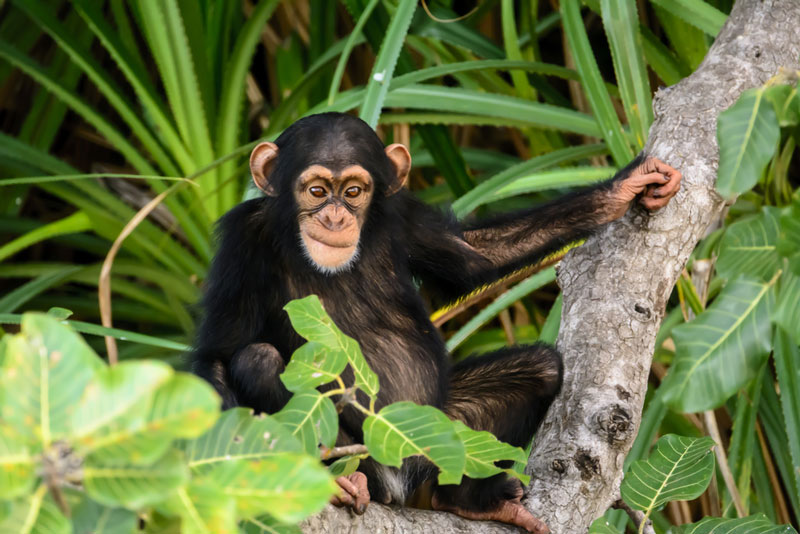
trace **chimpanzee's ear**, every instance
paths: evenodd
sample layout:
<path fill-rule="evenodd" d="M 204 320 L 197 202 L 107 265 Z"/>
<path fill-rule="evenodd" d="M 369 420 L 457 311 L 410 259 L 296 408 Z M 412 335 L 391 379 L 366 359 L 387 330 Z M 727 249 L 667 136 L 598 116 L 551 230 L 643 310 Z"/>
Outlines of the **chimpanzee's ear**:
<path fill-rule="evenodd" d="M 398 143 L 389 145 L 385 149 L 385 153 L 395 168 L 395 180 L 389 184 L 387 191 L 387 196 L 395 193 L 400 190 L 406 181 L 411 167 L 411 157 L 406 147 Z"/>
<path fill-rule="evenodd" d="M 268 196 L 277 196 L 278 193 L 275 184 L 271 183 L 271 173 L 277 160 L 279 148 L 273 142 L 263 142 L 256 146 L 253 150 L 250 157 L 250 169 L 255 185 Z"/>

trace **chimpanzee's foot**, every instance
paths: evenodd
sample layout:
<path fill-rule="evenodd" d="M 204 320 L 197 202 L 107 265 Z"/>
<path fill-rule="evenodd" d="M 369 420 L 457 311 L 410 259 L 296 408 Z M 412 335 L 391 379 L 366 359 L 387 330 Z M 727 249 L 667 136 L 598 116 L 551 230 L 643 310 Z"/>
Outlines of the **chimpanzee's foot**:
<path fill-rule="evenodd" d="M 338 506 L 346 506 L 351 508 L 355 513 L 360 515 L 364 513 L 370 501 L 370 496 L 367 485 L 367 476 L 360 472 L 356 472 L 346 477 L 340 477 L 335 479 L 341 490 L 339 494 L 331 497 L 331 504 Z"/>
<path fill-rule="evenodd" d="M 467 510 L 457 506 L 440 503 L 435 493 L 432 499 L 432 509 L 442 511 L 447 511 L 471 520 L 492 520 L 518 526 L 533 534 L 550 534 L 549 528 L 540 520 L 531 514 L 521 503 L 523 491 L 520 486 L 518 495 L 511 499 L 501 501 L 498 507 L 492 510 L 480 511 Z"/>

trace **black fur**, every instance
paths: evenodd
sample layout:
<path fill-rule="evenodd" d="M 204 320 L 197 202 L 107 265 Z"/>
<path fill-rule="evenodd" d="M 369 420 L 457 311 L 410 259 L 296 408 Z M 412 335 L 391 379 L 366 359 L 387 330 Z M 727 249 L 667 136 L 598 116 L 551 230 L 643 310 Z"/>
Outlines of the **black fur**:
<path fill-rule="evenodd" d="M 443 339 L 428 318 L 430 313 L 413 283 L 416 278 L 442 299 L 454 298 L 546 254 L 577 237 L 585 236 L 602 221 L 603 201 L 614 182 L 588 189 L 543 207 L 482 222 L 463 230 L 456 220 L 421 203 L 405 190 L 390 196 L 384 195 L 396 172 L 375 133 L 361 120 L 342 114 L 329 113 L 301 119 L 275 141 L 280 150 L 274 173 L 278 195 L 246 201 L 226 214 L 218 225 L 220 246 L 208 276 L 204 301 L 205 315 L 192 356 L 194 371 L 211 382 L 222 395 L 225 406 L 244 405 L 269 414 L 279 410 L 290 397 L 278 378 L 285 362 L 304 341 L 294 332 L 282 307 L 290 300 L 316 293 L 337 325 L 360 343 L 366 359 L 381 379 L 377 408 L 402 399 L 436 406 L 473 427 L 494 432 L 501 439 L 522 447 L 528 443 L 561 385 L 562 363 L 555 349 L 542 345 L 511 348 L 451 367 Z M 370 172 L 376 187 L 361 234 L 359 259 L 345 272 L 324 275 L 312 266 L 301 250 L 293 185 L 301 171 L 315 162 L 336 170 L 357 163 Z M 400 472 L 363 461 L 372 499 L 385 502 L 400 500 L 432 473 L 430 466 L 412 460 Z M 466 480 L 461 486 L 436 488 L 439 499 L 471 510 L 487 510 L 514 492 L 516 482 L 499 475 L 485 481 Z M 350 407 L 340 416 L 340 442 L 361 442 L 363 415 Z M 628 167 L 617 178 L 630 172 Z"/>

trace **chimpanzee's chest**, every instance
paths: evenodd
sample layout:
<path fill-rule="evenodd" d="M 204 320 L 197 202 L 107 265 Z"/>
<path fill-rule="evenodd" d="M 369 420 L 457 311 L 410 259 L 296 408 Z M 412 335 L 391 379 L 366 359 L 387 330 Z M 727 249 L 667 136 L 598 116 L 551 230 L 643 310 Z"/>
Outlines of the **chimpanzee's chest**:
<path fill-rule="evenodd" d="M 402 400 L 409 400 L 422 404 L 440 405 L 440 385 L 447 367 L 446 349 L 440 335 L 428 318 L 428 313 L 419 295 L 410 280 L 403 280 L 384 272 L 381 280 L 352 276 L 330 276 L 326 284 L 316 280 L 306 280 L 304 284 L 294 287 L 290 299 L 316 294 L 320 299 L 327 312 L 343 332 L 358 341 L 365 357 L 373 370 L 378 374 L 380 382 L 379 405 Z M 343 377 L 348 381 L 348 373 Z"/>

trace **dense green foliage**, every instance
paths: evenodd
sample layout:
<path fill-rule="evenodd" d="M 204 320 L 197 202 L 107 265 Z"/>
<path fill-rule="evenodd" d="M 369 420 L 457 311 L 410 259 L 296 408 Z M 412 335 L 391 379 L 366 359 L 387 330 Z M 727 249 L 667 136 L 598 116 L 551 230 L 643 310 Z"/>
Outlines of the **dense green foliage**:
<path fill-rule="evenodd" d="M 247 532 L 271 531 L 270 521 L 294 522 L 320 508 L 330 494 L 330 477 L 317 461 L 319 444 L 332 446 L 337 424 L 332 397 L 314 389 L 336 379 L 347 365 L 356 370 L 356 387 L 373 399 L 380 386 L 357 347 L 309 303 L 294 305 L 293 324 L 310 342 L 297 352 L 282 379 L 295 396 L 281 415 L 256 419 L 239 409 L 219 415 L 214 395 L 202 384 L 156 361 L 178 364 L 193 335 L 195 303 L 213 250 L 213 221 L 248 194 L 247 153 L 258 139 L 272 139 L 301 115 L 328 110 L 354 111 L 376 127 L 386 142 L 408 143 L 415 163 L 410 186 L 427 203 L 450 207 L 460 217 L 527 206 L 608 176 L 643 147 L 652 120 L 653 89 L 676 83 L 697 68 L 729 12 L 732 0 L 562 0 L 558 2 L 485 0 L 460 21 L 460 1 L 326 0 L 235 2 L 220 0 L 10 0 L 0 4 L 0 305 L 0 322 L 15 326 L 25 310 L 48 310 L 59 322 L 42 315 L 25 316 L 22 334 L 0 341 L 0 464 L 0 532 L 76 531 L 129 532 L 139 524 L 130 510 L 144 511 L 148 532 L 166 531 L 182 519 L 184 532 L 235 531 L 240 517 Z M 785 532 L 777 523 L 797 523 L 800 513 L 800 204 L 797 150 L 800 115 L 796 73 L 779 73 L 763 87 L 751 89 L 719 119 L 719 193 L 735 200 L 716 230 L 700 242 L 671 299 L 656 344 L 651 386 L 639 435 L 627 461 L 623 496 L 631 507 L 645 511 L 659 534 L 712 515 L 682 532 Z M 456 359 L 516 342 L 554 341 L 562 307 L 551 268 L 504 288 L 486 307 L 464 306 L 441 326 Z M 444 482 L 496 472 L 496 458 L 524 459 L 517 451 L 418 407 L 401 404 L 370 412 L 369 453 L 392 466 L 409 454 L 439 454 L 423 440 L 431 438 L 460 460 L 439 463 Z M 83 461 L 82 489 L 48 490 L 48 473 L 35 468 L 54 455 Z M 294 506 L 271 507 L 277 472 L 280 479 L 304 481 Z M 693 492 L 681 492 L 668 476 L 654 492 L 643 481 L 666 468 L 691 472 Z M 120 329 L 100 328 L 98 295 L 103 260 L 108 259 L 110 291 L 99 293 Z M 121 364 L 108 369 L 91 352 L 102 348 L 100 334 L 119 339 Z M 434 418 L 437 435 L 404 440 L 402 426 L 418 416 Z M 592 532 L 622 532 L 628 517 L 616 510 L 595 522 Z M 359 458 L 344 458 L 330 467 L 337 474 L 354 469 Z M 719 436 L 714 463 L 704 436 Z M 263 452 L 266 433 L 278 439 L 275 451 Z M 88 346 L 60 322 L 91 336 Z M 326 323 L 325 336 L 307 325 Z M 687 451 L 703 451 L 694 466 Z M 120 251 L 108 256 L 115 239 Z"/>

